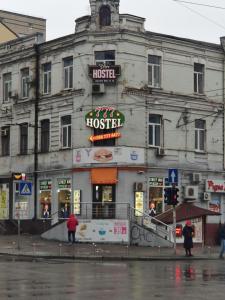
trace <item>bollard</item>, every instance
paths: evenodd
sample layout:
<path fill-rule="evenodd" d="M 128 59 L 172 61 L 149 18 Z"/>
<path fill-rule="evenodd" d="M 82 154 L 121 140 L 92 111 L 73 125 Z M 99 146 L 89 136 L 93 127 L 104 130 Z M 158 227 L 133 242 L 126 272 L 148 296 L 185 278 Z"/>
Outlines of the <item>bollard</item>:
<path fill-rule="evenodd" d="M 35 257 L 36 249 L 36 244 L 34 243 L 32 244 L 33 250 L 33 254 Z"/>
<path fill-rule="evenodd" d="M 62 244 L 60 242 L 59 247 L 59 256 L 63 255 L 62 254 Z"/>

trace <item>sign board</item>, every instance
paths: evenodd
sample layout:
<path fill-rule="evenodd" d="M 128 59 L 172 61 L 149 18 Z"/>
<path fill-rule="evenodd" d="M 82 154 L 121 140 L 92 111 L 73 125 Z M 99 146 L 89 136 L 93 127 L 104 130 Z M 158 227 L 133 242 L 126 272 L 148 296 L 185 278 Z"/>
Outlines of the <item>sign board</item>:
<path fill-rule="evenodd" d="M 103 140 L 110 139 L 114 139 L 122 137 L 120 136 L 122 135 L 118 132 L 113 132 L 115 133 L 110 133 L 99 135 L 94 135 L 90 136 L 89 140 L 92 142 Z"/>
<path fill-rule="evenodd" d="M 219 180 L 210 179 L 206 180 L 206 192 L 221 193 L 225 193 L 225 181 L 223 180 Z"/>
<path fill-rule="evenodd" d="M 70 189 L 71 187 L 71 179 L 58 179 L 58 189 Z"/>
<path fill-rule="evenodd" d="M 73 150 L 73 160 L 74 166 L 78 166 L 90 164 L 98 164 L 105 163 L 110 164 L 137 165 L 142 165 L 145 163 L 144 148 L 122 147 L 94 147 L 92 148 L 81 148 Z"/>
<path fill-rule="evenodd" d="M 50 180 L 40 180 L 40 190 L 51 190 L 52 186 L 52 181 Z"/>
<path fill-rule="evenodd" d="M 85 118 L 86 124 L 86 126 L 97 129 L 107 130 L 108 129 L 113 129 L 121 127 L 124 125 L 125 119 L 124 115 L 119 111 L 112 107 L 104 106 L 100 107 L 98 107 L 86 114 Z"/>
<path fill-rule="evenodd" d="M 129 239 L 129 227 L 128 220 L 80 220 L 77 228 L 76 235 L 76 239 L 81 242 L 124 242 L 128 243 Z"/>
<path fill-rule="evenodd" d="M 168 175 L 169 183 L 174 184 L 176 184 L 177 186 L 178 182 L 178 169 L 169 169 L 168 171 Z"/>
<path fill-rule="evenodd" d="M 32 195 L 32 183 L 30 182 L 25 181 L 21 181 L 19 184 L 19 194 L 25 196 Z"/>
<path fill-rule="evenodd" d="M 117 79 L 118 76 L 120 76 L 121 70 L 120 66 L 119 65 L 113 66 L 114 65 L 109 66 L 103 65 L 91 65 L 93 66 L 89 66 L 89 75 L 92 79 L 94 83 L 115 83 Z"/>

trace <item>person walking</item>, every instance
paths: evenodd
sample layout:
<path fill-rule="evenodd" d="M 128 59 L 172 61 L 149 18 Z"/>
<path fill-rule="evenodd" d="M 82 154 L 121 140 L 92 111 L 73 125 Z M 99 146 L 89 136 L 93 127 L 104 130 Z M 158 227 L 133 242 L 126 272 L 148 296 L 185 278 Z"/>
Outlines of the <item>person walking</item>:
<path fill-rule="evenodd" d="M 76 228 L 78 224 L 79 226 L 79 223 L 77 219 L 74 214 L 71 214 L 68 220 L 67 221 L 68 237 L 69 244 L 70 243 L 75 243 L 75 238 Z M 71 239 L 71 235 L 72 237 L 72 242 Z"/>
<path fill-rule="evenodd" d="M 193 228 L 190 220 L 189 220 L 185 222 L 187 223 L 186 224 L 183 229 L 182 233 L 184 237 L 184 246 L 186 254 L 186 256 L 193 256 L 191 252 L 191 250 L 193 247 L 193 240 L 194 230 Z"/>
<path fill-rule="evenodd" d="M 220 230 L 219 235 L 221 243 L 221 248 L 219 258 L 222 259 L 224 258 L 223 255 L 225 251 L 225 223 L 224 223 Z"/>

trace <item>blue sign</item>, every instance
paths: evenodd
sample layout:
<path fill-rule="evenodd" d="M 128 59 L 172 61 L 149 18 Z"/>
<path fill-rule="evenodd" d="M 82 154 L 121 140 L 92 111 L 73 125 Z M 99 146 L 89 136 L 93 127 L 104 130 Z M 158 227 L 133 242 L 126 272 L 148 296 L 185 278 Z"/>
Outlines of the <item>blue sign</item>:
<path fill-rule="evenodd" d="M 169 183 L 172 184 L 176 184 L 177 186 L 178 182 L 178 169 L 169 169 L 168 171 L 168 175 Z"/>
<path fill-rule="evenodd" d="M 31 182 L 21 181 L 19 184 L 19 194 L 22 195 L 27 196 L 25 195 L 29 196 L 27 195 L 32 195 L 32 184 Z"/>

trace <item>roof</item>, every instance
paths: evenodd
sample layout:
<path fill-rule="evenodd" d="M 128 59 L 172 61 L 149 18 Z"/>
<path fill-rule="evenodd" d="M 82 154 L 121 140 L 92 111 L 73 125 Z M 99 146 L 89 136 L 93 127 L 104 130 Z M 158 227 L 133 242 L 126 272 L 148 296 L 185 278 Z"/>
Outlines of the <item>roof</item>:
<path fill-rule="evenodd" d="M 222 214 L 206 209 L 202 208 L 201 208 L 192 204 L 193 203 L 183 203 L 177 206 L 176 207 L 176 220 L 177 222 L 184 221 L 184 220 L 197 218 L 210 215 L 213 216 L 218 216 Z M 173 209 L 170 209 L 165 212 L 155 217 L 159 220 L 167 224 L 169 224 L 173 223 Z"/>

